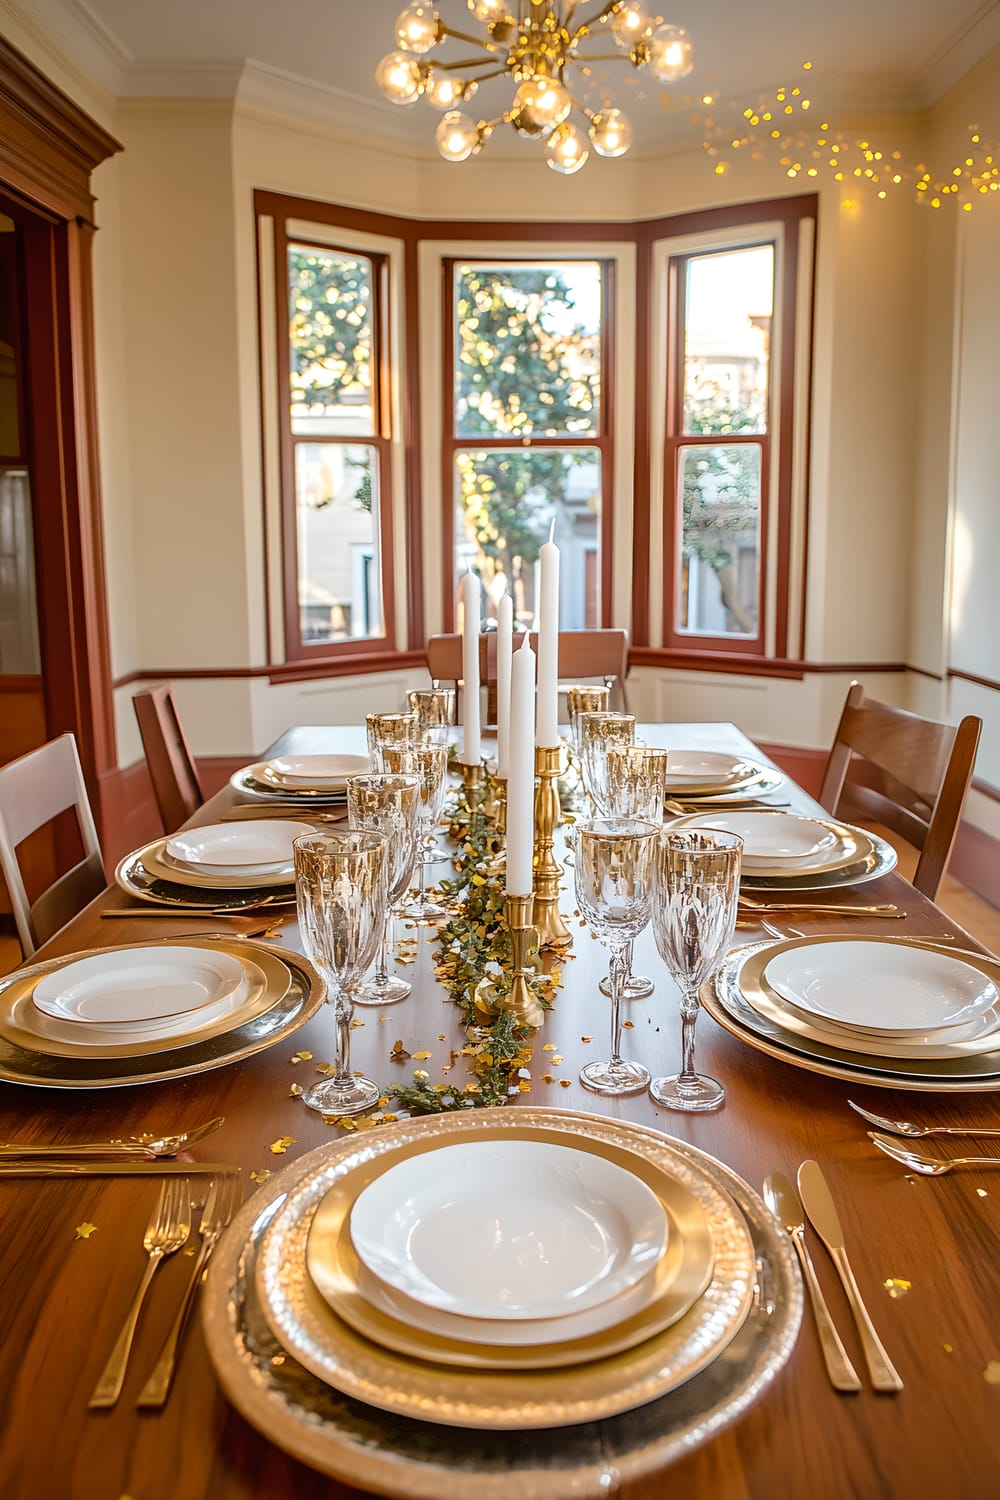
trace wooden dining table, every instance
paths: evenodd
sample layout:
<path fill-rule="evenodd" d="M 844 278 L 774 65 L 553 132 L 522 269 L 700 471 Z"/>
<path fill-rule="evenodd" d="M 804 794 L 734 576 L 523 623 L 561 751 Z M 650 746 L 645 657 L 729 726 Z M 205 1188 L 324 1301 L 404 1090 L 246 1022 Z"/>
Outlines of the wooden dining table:
<path fill-rule="evenodd" d="M 916 1177 L 874 1149 L 849 1097 L 880 1114 L 932 1124 L 1000 1126 L 1000 1094 L 915 1093 L 824 1077 L 752 1049 L 705 1015 L 698 1021 L 697 1064 L 725 1084 L 726 1104 L 717 1113 L 689 1116 L 665 1112 L 644 1095 L 613 1101 L 586 1092 L 576 1077 L 584 1062 L 608 1054 L 610 1007 L 598 989 L 607 954 L 576 919 L 570 879 L 563 898 L 574 941 L 554 1006 L 536 1037 L 529 1103 L 639 1121 L 713 1155 L 759 1192 L 765 1174 L 777 1170 L 794 1180 L 800 1162 L 815 1157 L 828 1177 L 862 1293 L 905 1387 L 899 1394 L 836 1394 L 830 1386 L 808 1309 L 791 1360 L 745 1416 L 665 1470 L 608 1490 L 629 1500 L 659 1500 L 669 1492 L 694 1500 L 861 1500 L 983 1497 L 1000 1492 L 1000 1174 L 972 1168 L 941 1178 Z M 169 1326 L 193 1262 L 181 1252 L 165 1262 L 143 1315 L 122 1398 L 113 1410 L 91 1412 L 86 1404 L 144 1270 L 142 1234 L 159 1186 L 155 1179 L 0 1180 L 0 1496 L 12 1500 L 224 1500 L 267 1496 L 269 1500 L 344 1500 L 359 1492 L 290 1458 L 238 1414 L 221 1393 L 197 1321 L 191 1325 L 170 1399 L 161 1412 L 137 1412 L 135 1400 Z M 192 1154 L 239 1165 L 248 1195 L 260 1178 L 343 1133 L 304 1106 L 294 1087 L 309 1087 L 333 1053 L 334 1019 L 326 1006 L 295 1036 L 248 1059 L 194 1076 L 137 1087 L 68 1091 L 0 1084 L 0 1140 L 62 1143 L 179 1130 L 222 1114 L 226 1122 Z M 416 1066 L 390 1058 L 398 1042 L 434 1080 L 464 1040 L 455 1009 L 433 975 L 433 928 L 420 927 L 414 961 L 401 971 L 414 984 L 411 998 L 387 1009 L 358 1010 L 351 1061 L 392 1091 Z M 778 927 L 810 934 L 942 936 L 957 950 L 980 946 L 895 871 L 867 884 L 828 892 L 844 913 L 777 916 Z M 661 1075 L 680 1062 L 679 1000 L 647 933 L 636 943 L 635 968 L 656 979 L 652 997 L 628 1002 L 624 1050 Z M 38 958 L 213 929 L 208 920 L 101 918 L 102 910 L 139 904 L 113 886 L 48 943 Z M 739 729 L 723 724 L 645 725 L 647 742 L 761 755 Z M 355 729 L 301 726 L 291 729 L 265 753 L 326 753 L 363 748 L 363 734 Z M 859 1373 L 865 1363 L 834 1268 L 814 1233 L 806 1231 L 826 1297 Z M 205 804 L 193 822 L 212 823 L 242 800 L 228 787 Z M 807 815 L 818 806 L 788 781 L 773 798 Z M 872 902 L 896 903 L 906 919 L 889 922 L 851 912 Z M 277 944 L 301 950 L 293 909 L 284 909 Z M 219 921 L 232 934 L 260 927 L 261 916 Z M 739 941 L 767 936 L 752 924 L 740 926 Z M 990 1141 L 948 1144 L 988 1154 Z"/>

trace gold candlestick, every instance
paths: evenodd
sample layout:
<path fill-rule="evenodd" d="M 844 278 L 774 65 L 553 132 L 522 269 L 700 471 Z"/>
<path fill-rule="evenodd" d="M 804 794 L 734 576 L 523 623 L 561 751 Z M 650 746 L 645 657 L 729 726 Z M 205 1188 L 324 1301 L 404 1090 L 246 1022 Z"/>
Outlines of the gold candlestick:
<path fill-rule="evenodd" d="M 470 807 L 479 805 L 480 799 L 479 795 L 483 780 L 483 767 L 481 763 L 467 765 L 463 763 L 460 767 L 462 776 L 463 787 L 465 790 Z"/>
<path fill-rule="evenodd" d="M 528 980 L 530 970 L 528 956 L 536 940 L 536 934 L 532 922 L 534 897 L 530 895 L 506 895 L 505 900 L 505 916 L 511 939 L 512 980 L 510 990 L 497 999 L 498 1007 L 512 1012 L 519 1024 L 534 1028 L 542 1024 L 545 1009 L 531 990 Z"/>
<path fill-rule="evenodd" d="M 559 886 L 561 869 L 553 854 L 554 831 L 562 819 L 557 782 L 562 771 L 563 748 L 561 744 L 554 747 L 535 747 L 535 771 L 537 779 L 534 807 L 534 853 L 533 860 L 535 905 L 534 914 L 540 948 L 562 948 L 572 943 L 572 934 L 566 926 L 559 909 Z"/>

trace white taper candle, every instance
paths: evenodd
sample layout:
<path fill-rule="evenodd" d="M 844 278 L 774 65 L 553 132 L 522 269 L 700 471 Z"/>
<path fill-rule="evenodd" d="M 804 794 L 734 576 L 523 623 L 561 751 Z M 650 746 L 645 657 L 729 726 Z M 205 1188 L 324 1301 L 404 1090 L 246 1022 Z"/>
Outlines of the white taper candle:
<path fill-rule="evenodd" d="M 538 617 L 538 678 L 536 744 L 541 747 L 553 747 L 559 743 L 558 726 L 558 687 L 559 575 L 560 553 L 553 540 L 555 524 L 553 520 L 548 541 L 540 548 L 540 595 Z"/>
<path fill-rule="evenodd" d="M 513 599 L 506 592 L 498 603 L 497 655 L 497 776 L 505 780 L 508 776 L 511 688 L 511 663 L 513 624 Z"/>
<path fill-rule="evenodd" d="M 525 635 L 522 646 L 512 654 L 510 694 L 510 725 L 506 827 L 506 853 L 505 878 L 507 895 L 527 896 L 533 891 L 532 862 L 534 839 L 534 737 L 535 655 L 530 646 L 529 637 Z"/>
<path fill-rule="evenodd" d="M 463 747 L 462 764 L 467 765 L 479 765 L 481 757 L 479 649 L 481 606 L 481 592 L 479 579 L 470 566 L 462 580 L 463 622 Z"/>

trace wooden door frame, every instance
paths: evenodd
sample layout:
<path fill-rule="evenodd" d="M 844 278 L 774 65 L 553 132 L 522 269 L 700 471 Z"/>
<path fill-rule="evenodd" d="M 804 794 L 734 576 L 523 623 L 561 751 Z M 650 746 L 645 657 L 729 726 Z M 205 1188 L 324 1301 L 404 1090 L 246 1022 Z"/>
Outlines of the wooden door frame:
<path fill-rule="evenodd" d="M 48 736 L 71 730 L 76 736 L 98 826 L 102 830 L 105 782 L 117 770 L 98 452 L 92 287 L 92 246 L 95 229 L 91 174 L 95 167 L 123 147 L 16 49 L 0 37 L 0 192 L 24 239 L 26 318 L 31 327 L 31 351 L 26 363 L 27 455 L 32 481 L 41 658 Z"/>

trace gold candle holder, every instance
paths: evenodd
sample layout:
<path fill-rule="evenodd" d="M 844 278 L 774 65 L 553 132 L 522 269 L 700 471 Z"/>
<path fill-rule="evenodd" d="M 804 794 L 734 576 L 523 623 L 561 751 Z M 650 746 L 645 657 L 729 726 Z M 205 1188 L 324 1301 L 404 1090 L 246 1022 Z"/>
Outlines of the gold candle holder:
<path fill-rule="evenodd" d="M 557 783 L 563 768 L 563 748 L 562 744 L 554 747 L 535 747 L 535 770 L 537 781 L 534 806 L 534 915 L 540 948 L 562 948 L 572 943 L 572 936 L 563 919 L 559 907 L 559 896 L 561 869 L 553 854 L 554 831 L 561 821 L 561 811 Z"/>
<path fill-rule="evenodd" d="M 463 787 L 466 793 L 470 806 L 479 806 L 481 799 L 479 794 L 483 781 L 483 767 L 481 763 L 467 765 L 463 763 L 461 768 Z"/>
<path fill-rule="evenodd" d="M 528 979 L 530 971 L 529 954 L 536 940 L 536 935 L 532 920 L 534 899 L 532 895 L 506 895 L 505 900 L 505 916 L 511 939 L 512 980 L 510 990 L 498 999 L 498 1006 L 512 1013 L 519 1024 L 533 1028 L 540 1026 L 544 1018 L 544 1007 L 532 991 Z"/>

